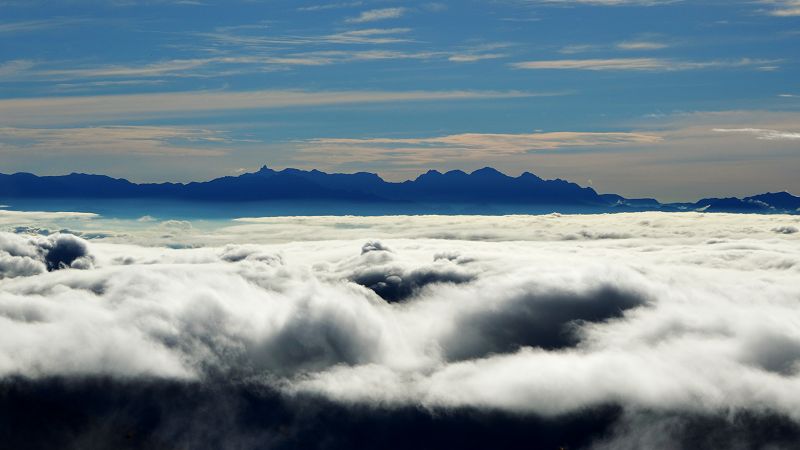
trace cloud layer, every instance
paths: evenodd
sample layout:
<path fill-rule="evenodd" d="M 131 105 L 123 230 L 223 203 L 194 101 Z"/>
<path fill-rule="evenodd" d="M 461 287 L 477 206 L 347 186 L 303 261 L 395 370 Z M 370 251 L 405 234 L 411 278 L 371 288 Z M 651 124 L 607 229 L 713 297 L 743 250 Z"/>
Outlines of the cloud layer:
<path fill-rule="evenodd" d="M 303 426 L 330 434 L 332 410 L 368 424 L 370 414 L 392 433 L 409 419 L 419 426 L 432 420 L 431 435 L 478 420 L 499 420 L 492 429 L 509 430 L 519 420 L 537 430 L 568 430 L 594 448 L 679 447 L 688 443 L 722 446 L 732 439 L 758 439 L 765 428 L 780 426 L 791 437 L 800 421 L 800 335 L 797 331 L 800 267 L 800 241 L 797 217 L 649 213 L 589 216 L 252 219 L 213 230 L 199 230 L 186 223 L 149 221 L 125 227 L 88 241 L 65 233 L 50 235 L 2 234 L 0 265 L 0 324 L 5 333 L 0 345 L 0 404 L 50 394 L 54 399 L 97 398 L 98 408 L 116 408 L 116 420 L 142 418 L 124 408 L 157 408 L 171 413 L 147 424 L 148 438 L 167 435 L 187 398 L 230 417 L 230 438 L 275 439 L 275 421 L 286 420 L 285 440 Z M 275 412 L 259 426 L 242 418 L 262 407 Z M 214 421 L 194 413 L 180 420 Z M 579 433 L 573 427 L 585 418 L 590 423 Z M 766 436 L 780 447 L 782 433 Z M 695 427 L 710 430 L 701 440 Z"/>

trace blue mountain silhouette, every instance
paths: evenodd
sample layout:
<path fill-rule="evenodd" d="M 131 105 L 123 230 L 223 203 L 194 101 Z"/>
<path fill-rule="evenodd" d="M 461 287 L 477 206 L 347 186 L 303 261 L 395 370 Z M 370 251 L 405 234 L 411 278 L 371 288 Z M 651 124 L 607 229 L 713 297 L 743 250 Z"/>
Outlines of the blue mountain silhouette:
<path fill-rule="evenodd" d="M 663 204 L 654 199 L 629 199 L 616 194 L 599 194 L 593 189 L 560 179 L 545 180 L 529 172 L 513 178 L 489 167 L 469 173 L 458 170 L 442 173 L 433 169 L 412 180 L 401 182 L 387 182 L 375 174 L 363 172 L 350 174 L 328 173 L 317 170 L 286 169 L 277 171 L 264 166 L 259 171 L 202 182 L 180 183 L 150 183 L 138 184 L 106 176 L 76 173 L 60 176 L 38 176 L 28 173 L 0 174 L 0 199 L 137 199 L 188 200 L 218 202 L 289 201 L 313 201 L 392 204 L 405 205 L 403 210 L 408 212 L 411 204 L 429 205 L 423 211 L 432 213 L 431 204 L 469 205 L 467 210 L 477 213 L 484 211 L 525 211 L 525 207 L 546 206 L 615 211 L 662 210 L 673 211 L 699 210 L 715 212 L 798 213 L 800 198 L 785 192 L 762 194 L 744 198 L 704 199 L 694 203 Z"/>

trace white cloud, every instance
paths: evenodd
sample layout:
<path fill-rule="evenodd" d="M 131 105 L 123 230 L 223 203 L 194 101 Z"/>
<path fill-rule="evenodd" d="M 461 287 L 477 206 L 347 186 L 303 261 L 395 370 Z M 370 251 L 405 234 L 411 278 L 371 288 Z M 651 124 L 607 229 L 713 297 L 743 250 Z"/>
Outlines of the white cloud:
<path fill-rule="evenodd" d="M 79 78 L 114 77 L 151 77 L 169 75 L 181 75 L 192 76 L 192 70 L 215 63 L 226 62 L 232 63 L 237 62 L 232 58 L 207 58 L 203 59 L 179 59 L 131 66 L 119 65 L 111 65 L 88 68 L 62 69 L 43 70 L 37 74 L 46 77 L 74 79 Z"/>
<path fill-rule="evenodd" d="M 755 128 L 716 128 L 712 130 L 721 133 L 734 133 L 751 135 L 761 140 L 796 140 L 800 139 L 800 132 L 795 132 L 775 130 Z"/>
<path fill-rule="evenodd" d="M 499 42 L 495 43 L 486 43 L 465 48 L 455 51 L 447 59 L 452 62 L 475 62 L 483 60 L 503 58 L 509 55 L 497 51 L 511 46 L 511 44 Z"/>
<path fill-rule="evenodd" d="M 767 14 L 778 17 L 793 17 L 800 16 L 800 0 L 761 0 L 761 3 L 771 5 L 771 8 L 765 10 Z"/>
<path fill-rule="evenodd" d="M 506 54 L 498 53 L 460 53 L 449 56 L 447 60 L 454 62 L 475 62 L 489 59 L 493 59 L 502 58 L 507 56 Z"/>
<path fill-rule="evenodd" d="M 607 59 L 573 59 L 532 61 L 512 63 L 511 66 L 518 69 L 545 70 L 577 70 L 600 71 L 678 71 L 745 67 L 762 65 L 775 61 L 756 60 L 747 58 L 736 60 L 690 61 L 655 58 L 611 58 Z"/>
<path fill-rule="evenodd" d="M 314 12 L 318 11 L 322 11 L 334 9 L 350 8 L 360 6 L 364 3 L 361 1 L 353 1 L 351 2 L 330 3 L 299 7 L 296 9 L 299 11 Z"/>
<path fill-rule="evenodd" d="M 625 41 L 617 44 L 616 47 L 622 50 L 638 51 L 645 50 L 656 50 L 663 49 L 668 47 L 668 45 L 660 42 L 648 41 Z"/>
<path fill-rule="evenodd" d="M 407 8 L 399 7 L 389 8 L 375 9 L 361 12 L 359 16 L 347 19 L 347 22 L 354 23 L 361 23 L 400 18 L 407 13 Z"/>

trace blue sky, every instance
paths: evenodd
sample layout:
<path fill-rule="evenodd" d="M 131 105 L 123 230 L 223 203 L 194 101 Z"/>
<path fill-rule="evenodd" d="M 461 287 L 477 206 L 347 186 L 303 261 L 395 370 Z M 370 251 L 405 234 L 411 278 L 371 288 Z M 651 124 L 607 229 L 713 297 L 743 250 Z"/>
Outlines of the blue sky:
<path fill-rule="evenodd" d="M 529 170 L 546 178 L 567 178 L 602 191 L 672 200 L 784 190 L 800 193 L 800 71 L 800 1 L 519 0 L 420 2 L 372 0 L 331 2 L 263 0 L 219 1 L 120 0 L 0 1 L 0 171 L 57 174 L 75 171 L 111 174 L 137 181 L 198 180 L 253 170 L 260 166 L 313 168 L 346 172 L 368 170 L 393 180 L 411 178 L 428 169 L 476 169 L 489 164 L 513 175 Z"/>

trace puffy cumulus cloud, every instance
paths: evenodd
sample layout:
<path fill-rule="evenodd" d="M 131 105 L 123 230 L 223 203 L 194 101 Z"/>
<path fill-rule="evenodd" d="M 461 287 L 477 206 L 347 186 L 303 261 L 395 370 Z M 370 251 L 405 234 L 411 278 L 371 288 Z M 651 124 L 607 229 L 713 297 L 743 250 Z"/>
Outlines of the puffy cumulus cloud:
<path fill-rule="evenodd" d="M 91 269 L 93 264 L 93 258 L 89 251 L 85 240 L 70 234 L 56 234 L 45 237 L 35 236 L 23 236 L 2 232 L 0 236 L 0 279 L 34 275 L 47 271 L 51 271 L 68 268 L 83 269 Z"/>
<path fill-rule="evenodd" d="M 509 448 L 527 448 L 533 443 L 551 447 L 587 448 L 789 447 L 800 438 L 800 313 L 800 235 L 776 230 L 798 226 L 798 217 L 780 216 L 643 213 L 587 216 L 328 218 L 251 219 L 211 230 L 181 225 L 173 237 L 183 245 L 167 245 L 160 223 L 122 231 L 91 241 L 92 270 L 48 270 L 44 252 L 60 247 L 54 259 L 65 264 L 87 245 L 76 237 L 3 235 L 2 252 L 30 258 L 39 268 L 0 280 L 0 411 L 15 411 L 21 434 L 36 442 L 34 405 L 49 402 L 43 414 L 60 425 L 42 435 L 69 445 L 98 441 L 117 447 L 143 448 L 178 442 L 188 447 L 220 443 L 219 447 L 318 447 L 301 436 L 319 436 L 330 447 L 443 445 L 455 442 L 472 449 L 502 442 Z"/>

